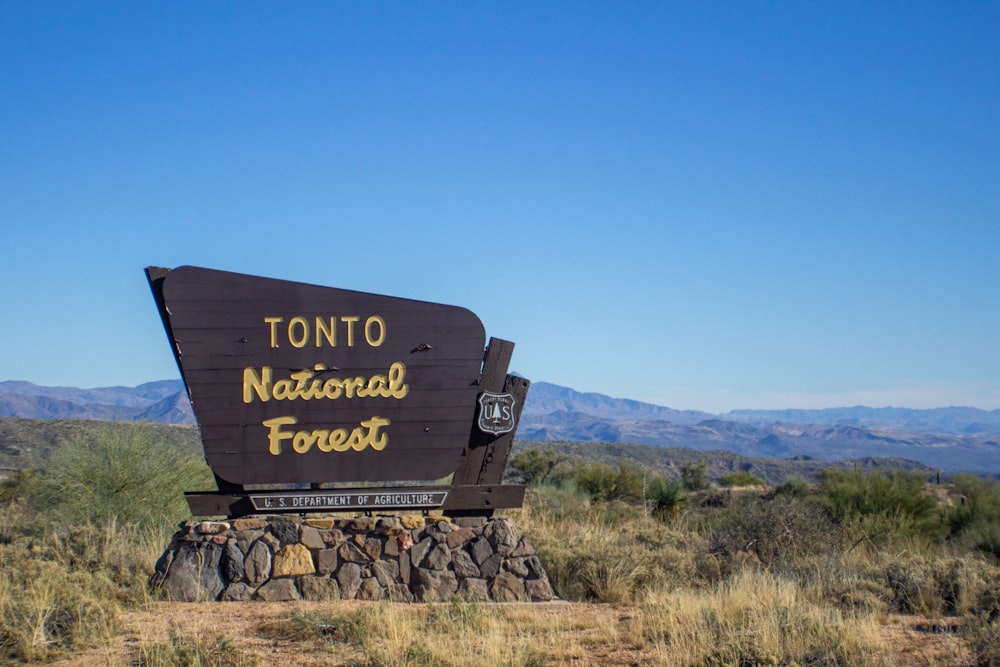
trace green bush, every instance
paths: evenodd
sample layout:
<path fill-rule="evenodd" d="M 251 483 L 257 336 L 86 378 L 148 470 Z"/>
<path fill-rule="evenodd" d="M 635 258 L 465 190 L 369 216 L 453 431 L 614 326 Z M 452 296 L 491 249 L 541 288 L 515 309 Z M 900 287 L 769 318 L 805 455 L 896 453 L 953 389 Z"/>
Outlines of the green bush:
<path fill-rule="evenodd" d="M 559 484 L 565 481 L 568 475 L 568 469 L 569 457 L 551 450 L 544 450 L 537 448 L 532 448 L 517 453 L 510 459 L 508 467 L 512 475 L 521 482 L 530 486 L 545 484 Z"/>
<path fill-rule="evenodd" d="M 897 539 L 914 538 L 925 539 L 932 538 L 940 532 L 941 523 L 936 498 L 929 492 L 923 474 L 896 470 L 888 470 L 867 473 L 829 469 L 821 475 L 820 488 L 824 504 L 835 520 L 856 529 L 863 539 L 873 544 L 887 543 Z"/>
<path fill-rule="evenodd" d="M 947 513 L 947 521 L 950 532 L 958 541 L 971 547 L 1000 558 L 1000 484 L 970 475 L 956 475 L 953 481 L 954 490 L 961 500 Z"/>
<path fill-rule="evenodd" d="M 30 508 L 60 524 L 93 522 L 99 525 L 113 521 L 138 525 L 172 522 L 189 515 L 183 492 L 214 487 L 210 471 L 200 458 L 151 440 L 147 429 L 142 424 L 132 425 L 114 424 L 95 435 L 72 442 L 60 448 L 33 474 L 26 476 L 23 489 Z"/>
<path fill-rule="evenodd" d="M 682 466 L 681 471 L 681 481 L 685 488 L 691 491 L 697 491 L 706 489 L 709 485 L 707 473 L 707 464 L 704 460 L 697 463 L 687 463 Z"/>

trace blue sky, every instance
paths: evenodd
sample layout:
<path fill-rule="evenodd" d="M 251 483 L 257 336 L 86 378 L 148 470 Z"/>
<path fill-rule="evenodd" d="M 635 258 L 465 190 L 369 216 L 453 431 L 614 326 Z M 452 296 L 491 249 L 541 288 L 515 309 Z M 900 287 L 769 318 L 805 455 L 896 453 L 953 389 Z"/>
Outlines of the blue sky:
<path fill-rule="evenodd" d="M 84 387 L 128 385 L 178 376 L 141 269 L 193 265 L 463 306 L 480 315 L 488 334 L 517 342 L 512 367 L 529 378 L 681 408 L 709 410 L 856 405 L 1000 407 L 1000 263 L 1000 4 L 980 2 L 402 3 L 288 2 L 61 2 L 0 0 L 0 214 L 5 252 L 0 271 L 0 378 Z"/>

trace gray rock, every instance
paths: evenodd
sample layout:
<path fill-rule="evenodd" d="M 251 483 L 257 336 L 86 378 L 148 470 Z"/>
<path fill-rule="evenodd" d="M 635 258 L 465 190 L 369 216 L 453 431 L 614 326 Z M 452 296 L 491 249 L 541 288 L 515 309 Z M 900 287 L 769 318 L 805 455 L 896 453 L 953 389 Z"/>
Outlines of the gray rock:
<path fill-rule="evenodd" d="M 412 547 L 409 552 L 411 563 L 414 567 L 419 567 L 426 555 L 435 544 L 433 537 L 428 536 L 423 539 Z"/>
<path fill-rule="evenodd" d="M 351 562 L 347 562 L 340 567 L 336 575 L 336 578 L 339 584 L 342 598 L 347 600 L 354 599 L 361 585 L 361 569 L 358 564 Z"/>
<path fill-rule="evenodd" d="M 355 544 L 352 542 L 346 542 L 338 548 L 338 554 L 343 561 L 354 563 L 365 563 L 370 560 L 366 554 Z"/>
<path fill-rule="evenodd" d="M 299 533 L 298 526 L 294 523 L 290 521 L 277 521 L 270 524 L 270 531 L 283 545 L 297 543 L 299 540 Z"/>
<path fill-rule="evenodd" d="M 499 574 L 501 564 L 503 560 L 501 554 L 493 554 L 484 561 L 480 566 L 480 571 L 482 578 L 491 579 L 495 577 Z"/>
<path fill-rule="evenodd" d="M 325 549 L 325 544 L 319 530 L 314 527 L 302 524 L 299 528 L 299 542 L 311 550 L 316 551 Z"/>
<path fill-rule="evenodd" d="M 244 561 L 245 576 L 248 582 L 252 585 L 257 586 L 261 584 L 270 577 L 272 562 L 272 553 L 270 549 L 263 539 L 254 543 Z"/>
<path fill-rule="evenodd" d="M 362 580 L 356 599 L 369 601 L 386 600 L 386 592 L 375 578 L 368 578 Z"/>
<path fill-rule="evenodd" d="M 414 571 L 412 587 L 415 598 L 419 601 L 424 602 L 447 601 L 458 591 L 458 582 L 453 572 L 447 571 L 435 571 L 419 568 Z"/>
<path fill-rule="evenodd" d="M 371 568 L 373 575 L 383 587 L 387 588 L 394 583 L 399 582 L 399 565 L 394 561 L 381 560 L 374 562 Z"/>
<path fill-rule="evenodd" d="M 336 571 L 338 562 L 337 549 L 330 548 L 321 550 L 316 553 L 316 570 L 321 575 L 328 575 Z"/>
<path fill-rule="evenodd" d="M 187 602 L 216 600 L 224 587 L 219 566 L 223 550 L 220 546 L 209 543 L 186 543 L 179 546 L 162 583 L 162 592 L 167 599 Z"/>
<path fill-rule="evenodd" d="M 336 580 L 328 577 L 318 576 L 306 576 L 298 579 L 298 587 L 303 599 L 310 601 L 324 601 L 339 600 L 341 597 L 339 585 Z"/>
<path fill-rule="evenodd" d="M 379 538 L 370 537 L 365 540 L 363 547 L 364 551 L 372 561 L 378 561 L 382 554 L 382 542 Z"/>
<path fill-rule="evenodd" d="M 524 558 L 509 558 L 503 563 L 507 571 L 523 579 L 528 576 L 530 572 Z"/>
<path fill-rule="evenodd" d="M 244 554 L 240 549 L 236 539 L 232 538 L 227 541 L 224 548 L 222 560 L 222 564 L 224 580 L 228 582 L 238 582 L 244 577 Z"/>
<path fill-rule="evenodd" d="M 438 544 L 430 551 L 425 560 L 425 566 L 430 569 L 437 570 L 442 570 L 446 569 L 452 560 L 451 552 L 445 543 Z"/>
<path fill-rule="evenodd" d="M 264 601 L 273 602 L 299 600 L 301 596 L 295 584 L 295 580 L 290 578 L 284 578 L 280 579 L 272 579 L 262 586 L 256 591 L 256 597 Z"/>
<path fill-rule="evenodd" d="M 243 582 L 232 583 L 225 588 L 220 598 L 221 601 L 232 602 L 244 602 L 252 599 L 255 591 L 254 588 Z"/>
<path fill-rule="evenodd" d="M 499 602 L 515 602 L 527 599 L 524 583 L 517 577 L 509 573 L 503 573 L 496 577 L 490 587 L 490 595 L 493 600 Z"/>
<path fill-rule="evenodd" d="M 476 578 L 480 576 L 480 569 L 475 563 L 470 555 L 464 551 L 454 551 L 452 554 L 452 563 L 454 572 L 459 579 L 470 578 Z"/>
<path fill-rule="evenodd" d="M 524 582 L 525 592 L 533 602 L 537 602 L 550 601 L 556 597 L 547 579 L 533 579 Z"/>
<path fill-rule="evenodd" d="M 484 537 L 480 537 L 472 543 L 471 554 L 477 565 L 481 565 L 486 559 L 494 554 L 494 550 L 487 539 Z"/>
<path fill-rule="evenodd" d="M 523 557 L 534 556 L 536 552 L 534 547 L 530 540 L 526 537 L 522 536 L 517 545 L 509 555 L 511 557 Z"/>
<path fill-rule="evenodd" d="M 265 535 L 263 530 L 245 530 L 234 533 L 234 536 L 241 551 L 244 555 L 247 554 L 253 542 Z"/>
<path fill-rule="evenodd" d="M 462 580 L 459 585 L 458 594 L 463 598 L 467 600 L 484 602 L 489 601 L 489 594 L 486 580 L 477 578 L 468 578 Z"/>
<path fill-rule="evenodd" d="M 516 547 L 521 538 L 521 533 L 510 521 L 504 518 L 497 518 L 488 523 L 484 529 L 483 534 L 490 542 L 493 547 L 495 552 L 505 556 L 511 553 Z"/>
<path fill-rule="evenodd" d="M 401 584 L 391 584 L 387 589 L 387 594 L 390 601 L 397 602 L 414 602 L 414 597 L 408 586 Z"/>

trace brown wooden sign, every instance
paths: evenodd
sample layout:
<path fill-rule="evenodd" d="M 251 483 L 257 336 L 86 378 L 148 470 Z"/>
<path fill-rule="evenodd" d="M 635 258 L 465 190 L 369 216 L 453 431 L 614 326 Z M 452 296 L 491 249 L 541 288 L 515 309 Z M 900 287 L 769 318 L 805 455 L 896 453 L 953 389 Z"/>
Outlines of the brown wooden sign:
<path fill-rule="evenodd" d="M 435 480 L 456 473 L 455 484 L 477 485 L 487 478 L 469 465 L 485 465 L 473 450 L 514 431 L 524 394 L 482 386 L 491 369 L 484 367 L 485 332 L 479 318 L 464 308 L 192 267 L 169 269 L 149 267 L 147 275 L 199 423 L 206 459 L 220 483 L 220 491 L 235 492 L 248 485 L 314 485 L 348 482 L 367 483 Z M 307 499 L 311 492 L 269 502 L 268 510 L 324 506 L 328 499 Z M 446 495 L 432 497 L 444 506 Z M 355 498 L 351 507 L 366 506 Z M 509 349 L 501 371 L 505 376 Z"/>

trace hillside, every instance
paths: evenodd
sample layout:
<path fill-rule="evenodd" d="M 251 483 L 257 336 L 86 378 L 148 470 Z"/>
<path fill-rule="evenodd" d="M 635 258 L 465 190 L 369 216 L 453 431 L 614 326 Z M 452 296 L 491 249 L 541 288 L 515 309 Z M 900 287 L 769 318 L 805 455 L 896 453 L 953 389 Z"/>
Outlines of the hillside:
<path fill-rule="evenodd" d="M 1000 412 L 957 407 L 928 410 L 854 407 L 825 410 L 734 411 L 721 416 L 699 411 L 675 409 L 591 392 L 587 393 L 545 382 L 532 383 L 516 435 L 523 440 L 566 442 L 629 443 L 701 451 L 726 450 L 745 457 L 783 459 L 801 456 L 824 461 L 882 458 L 908 459 L 947 472 L 999 473 L 1000 469 Z M 166 380 L 133 387 L 111 387 L 92 389 L 41 386 L 19 381 L 0 382 L 0 416 L 53 420 L 89 419 L 179 424 L 195 424 L 191 406 L 179 380 Z"/>

